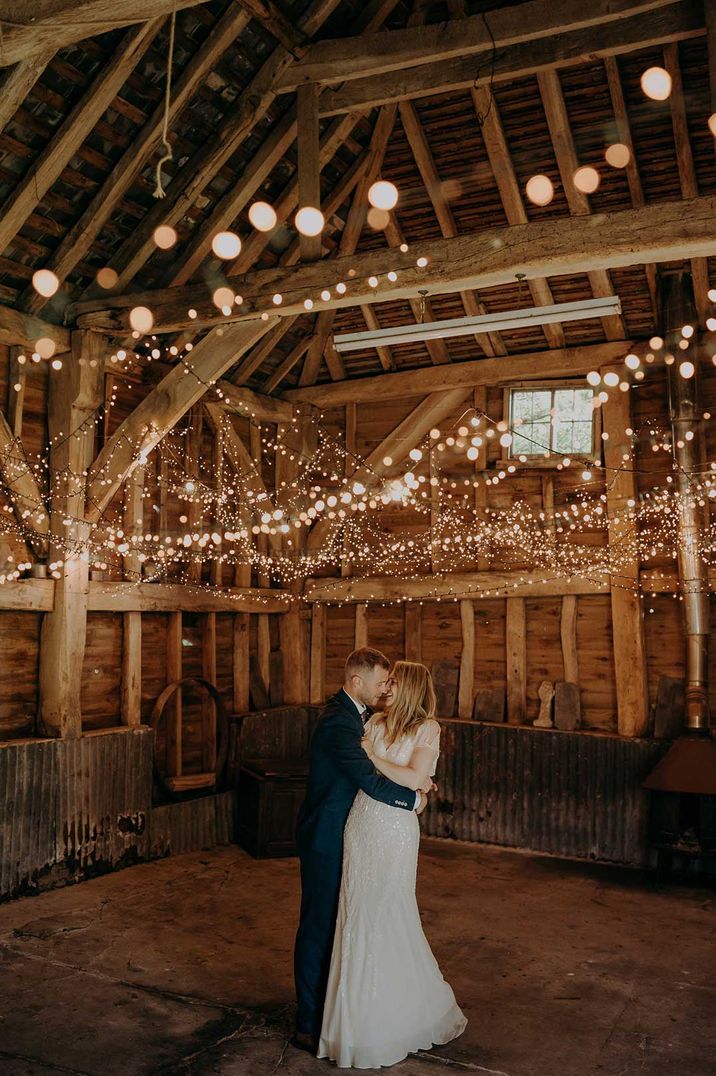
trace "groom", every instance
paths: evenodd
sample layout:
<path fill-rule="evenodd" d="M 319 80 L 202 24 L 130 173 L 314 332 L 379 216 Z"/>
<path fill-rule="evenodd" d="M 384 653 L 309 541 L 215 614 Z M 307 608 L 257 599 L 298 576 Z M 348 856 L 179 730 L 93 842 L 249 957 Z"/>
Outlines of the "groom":
<path fill-rule="evenodd" d="M 361 789 L 372 798 L 398 809 L 422 811 L 433 784 L 428 777 L 422 790 L 416 792 L 395 783 L 377 773 L 361 746 L 364 723 L 388 687 L 389 661 L 381 652 L 369 647 L 352 652 L 346 661 L 344 687 L 328 701 L 312 738 L 306 798 L 298 815 L 297 843 L 300 860 L 302 893 L 300 919 L 295 946 L 295 978 L 297 998 L 297 1022 L 293 1045 L 313 1053 L 317 1052 L 336 921 L 342 870 L 343 832 L 356 792 Z"/>

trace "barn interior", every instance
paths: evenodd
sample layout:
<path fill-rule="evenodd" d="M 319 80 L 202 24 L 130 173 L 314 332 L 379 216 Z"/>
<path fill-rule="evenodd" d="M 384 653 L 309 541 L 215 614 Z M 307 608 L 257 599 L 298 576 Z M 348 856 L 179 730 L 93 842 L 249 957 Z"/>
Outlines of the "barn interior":
<path fill-rule="evenodd" d="M 0 1074 L 319 1073 L 329 1066 L 292 1048 L 292 951 L 300 891 L 293 827 L 305 789 L 309 742 L 326 699 L 341 687 L 347 653 L 367 645 L 432 670 L 442 731 L 436 790 L 425 811 L 418 893 L 426 932 L 470 1022 L 463 1038 L 395 1066 L 410 1076 L 465 1070 L 512 1076 L 706 1076 L 714 1071 L 716 993 L 711 977 L 716 841 L 716 647 L 711 646 L 716 551 L 709 520 L 716 478 L 716 0 L 329 0 L 0 0 L 0 949 L 9 997 L 0 1018 Z"/>

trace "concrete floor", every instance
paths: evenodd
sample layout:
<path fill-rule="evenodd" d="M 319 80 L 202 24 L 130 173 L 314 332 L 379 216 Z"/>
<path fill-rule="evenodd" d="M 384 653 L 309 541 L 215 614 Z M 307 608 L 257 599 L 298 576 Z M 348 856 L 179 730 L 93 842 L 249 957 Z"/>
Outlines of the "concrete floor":
<path fill-rule="evenodd" d="M 208 1074 L 227 1076 L 321 1076 L 334 1068 L 286 1045 L 292 1022 L 291 952 L 298 904 L 297 860 L 256 862 L 235 846 L 167 859 L 0 906 L 0 1076 Z M 714 982 L 716 898 L 713 890 L 681 887 L 657 888 L 634 875 L 472 845 L 424 841 L 418 890 L 426 933 L 470 1023 L 462 1039 L 394 1067 L 399 1076 L 440 1076 L 459 1072 L 527 1076 L 711 1076 L 716 1073 L 716 986 Z"/>

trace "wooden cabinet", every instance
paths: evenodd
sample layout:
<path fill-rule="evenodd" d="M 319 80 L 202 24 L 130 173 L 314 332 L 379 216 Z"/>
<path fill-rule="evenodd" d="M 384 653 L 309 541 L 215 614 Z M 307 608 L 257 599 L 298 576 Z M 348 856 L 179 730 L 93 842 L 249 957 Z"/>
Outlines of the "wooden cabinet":
<path fill-rule="evenodd" d="M 295 834 L 297 813 L 305 795 L 307 762 L 299 760 L 271 759 L 245 759 L 239 771 L 238 794 L 238 843 L 256 858 L 273 858 L 296 855 Z"/>

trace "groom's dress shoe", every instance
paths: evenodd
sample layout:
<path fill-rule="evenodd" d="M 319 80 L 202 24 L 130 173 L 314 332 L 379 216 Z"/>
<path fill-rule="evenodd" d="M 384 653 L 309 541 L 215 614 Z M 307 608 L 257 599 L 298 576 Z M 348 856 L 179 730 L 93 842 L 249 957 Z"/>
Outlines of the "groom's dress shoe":
<path fill-rule="evenodd" d="M 318 1050 L 318 1039 L 309 1033 L 301 1032 L 296 1031 L 290 1042 L 295 1048 L 303 1050 L 310 1053 L 315 1057 Z"/>

